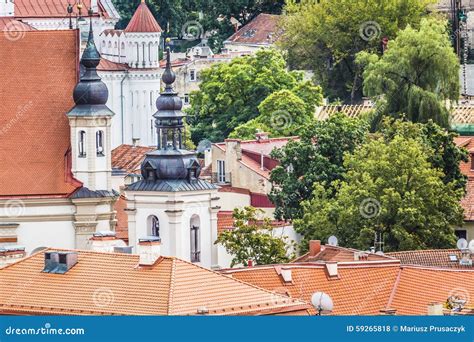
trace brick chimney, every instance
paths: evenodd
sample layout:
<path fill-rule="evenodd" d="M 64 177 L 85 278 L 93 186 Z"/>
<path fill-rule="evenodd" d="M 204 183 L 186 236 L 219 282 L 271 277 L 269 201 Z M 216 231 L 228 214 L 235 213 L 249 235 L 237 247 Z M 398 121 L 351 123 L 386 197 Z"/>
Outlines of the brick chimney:
<path fill-rule="evenodd" d="M 265 141 L 269 139 L 269 133 L 265 132 L 260 132 L 255 134 L 256 140 L 259 142 Z"/>
<path fill-rule="evenodd" d="M 138 264 L 145 266 L 150 266 L 154 264 L 158 259 L 161 255 L 161 239 L 158 237 L 148 237 L 139 239 L 138 248 L 138 252 L 140 259 Z"/>
<path fill-rule="evenodd" d="M 319 240 L 310 240 L 309 245 L 309 256 L 316 256 L 321 250 L 321 241 Z"/>
<path fill-rule="evenodd" d="M 91 240 L 91 248 L 93 251 L 100 252 L 110 253 L 114 252 L 114 247 L 121 247 L 119 241 L 124 244 L 122 240 L 117 240 L 115 232 L 111 231 L 101 231 L 93 234 L 93 237 L 89 240 Z"/>
<path fill-rule="evenodd" d="M 242 155 L 241 140 L 239 139 L 227 139 L 225 140 L 226 146 L 226 157 L 228 156 L 235 160 L 240 160 L 242 159 Z"/>

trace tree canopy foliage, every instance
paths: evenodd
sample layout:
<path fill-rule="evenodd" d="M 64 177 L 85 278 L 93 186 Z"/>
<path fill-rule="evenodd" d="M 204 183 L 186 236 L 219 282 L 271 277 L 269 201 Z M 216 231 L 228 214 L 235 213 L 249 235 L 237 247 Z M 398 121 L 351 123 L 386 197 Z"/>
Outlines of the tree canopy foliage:
<path fill-rule="evenodd" d="M 234 222 L 234 229 L 222 232 L 215 244 L 222 244 L 225 248 L 233 257 L 231 267 L 240 264 L 248 267 L 248 261 L 251 260 L 258 265 L 283 263 L 288 262 L 289 258 L 287 252 L 290 242 L 282 237 L 275 236 L 273 226 L 268 218 L 259 219 L 259 215 L 262 211 L 252 207 L 246 207 L 242 209 L 235 209 L 233 214 Z"/>
<path fill-rule="evenodd" d="M 313 122 L 303 130 L 300 140 L 289 142 L 284 148 L 273 151 L 272 156 L 280 161 L 280 165 L 271 171 L 272 190 L 269 197 L 276 206 L 275 215 L 278 219 L 284 218 L 290 220 L 303 216 L 301 202 L 312 198 L 313 190 L 313 184 L 317 182 L 323 184 L 331 190 L 333 181 L 341 179 L 345 171 L 343 163 L 343 157 L 345 153 L 350 153 L 365 140 L 367 131 L 366 123 L 357 119 L 352 119 L 343 114 L 337 114 L 324 121 Z"/>
<path fill-rule="evenodd" d="M 427 15 L 427 8 L 435 0 L 341 0 L 337 1 L 329 0 L 289 0 L 285 8 L 286 14 L 283 18 L 282 25 L 284 32 L 280 41 L 281 47 L 287 51 L 289 63 L 292 68 L 311 70 L 315 72 L 316 83 L 321 84 L 328 97 L 332 100 L 339 99 L 346 101 L 359 99 L 362 95 L 362 86 L 360 70 L 355 62 L 355 57 L 358 52 L 367 51 L 375 53 L 381 51 L 381 40 L 385 37 L 391 40 L 397 36 L 399 30 L 409 25 L 417 27 L 421 18 Z"/>
<path fill-rule="evenodd" d="M 308 119 L 310 110 L 314 113 L 315 106 L 321 102 L 321 89 L 303 80 L 302 74 L 294 71 L 289 72 L 286 67 L 285 61 L 278 51 L 271 49 L 261 49 L 253 56 L 246 56 L 237 58 L 228 63 L 218 63 L 202 71 L 200 90 L 191 95 L 191 107 L 188 111 L 190 123 L 192 124 L 192 139 L 196 142 L 206 139 L 213 141 L 223 141 L 233 130 L 241 125 L 246 125 L 239 130 L 248 134 L 259 128 L 268 128 L 277 135 L 290 133 L 291 129 Z M 272 100 L 263 101 L 272 95 Z M 298 108 L 291 108 L 294 104 Z"/>
<path fill-rule="evenodd" d="M 376 234 L 382 236 L 385 251 L 452 247 L 456 241 L 453 226 L 463 224 L 463 211 L 459 201 L 465 193 L 456 181 L 449 181 L 442 169 L 434 167 L 444 154 L 431 146 L 440 146 L 427 140 L 425 135 L 433 128 L 423 132 L 423 125 L 387 121 L 385 125 L 393 125 L 369 139 L 351 154 L 347 153 L 344 158 L 344 166 L 347 171 L 340 180 L 333 182 L 334 191 L 330 192 L 322 182 L 315 182 L 312 199 L 303 202 L 303 217 L 295 221 L 296 230 L 304 235 L 305 241 L 316 238 L 325 239 L 331 235 L 336 235 L 344 246 L 366 249 L 374 244 Z M 460 167 L 453 162 L 451 169 Z M 443 136 L 442 141 L 449 136 Z"/>
<path fill-rule="evenodd" d="M 389 43 L 388 49 L 382 57 L 364 52 L 358 55 L 357 59 L 359 63 L 365 66 L 364 77 L 364 90 L 367 95 L 373 97 L 382 97 L 383 104 L 378 109 L 381 114 L 387 114 L 397 117 L 404 115 L 408 119 L 414 122 L 425 122 L 432 120 L 444 127 L 449 127 L 449 112 L 446 106 L 446 100 L 456 101 L 459 97 L 459 62 L 448 37 L 446 22 L 434 19 L 422 19 L 419 30 L 409 26 L 400 32 L 397 38 Z"/>

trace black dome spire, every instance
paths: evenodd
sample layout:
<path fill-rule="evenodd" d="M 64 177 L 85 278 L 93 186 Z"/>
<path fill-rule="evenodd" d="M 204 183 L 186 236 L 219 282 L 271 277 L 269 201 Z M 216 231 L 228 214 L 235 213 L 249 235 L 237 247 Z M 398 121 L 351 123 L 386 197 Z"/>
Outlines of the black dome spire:
<path fill-rule="evenodd" d="M 199 176 L 201 168 L 197 159 L 195 152 L 184 150 L 184 119 L 185 115 L 182 111 L 182 100 L 174 90 L 172 86 L 176 79 L 176 76 L 172 69 L 171 65 L 170 48 L 166 47 L 167 59 L 166 68 L 161 79 L 165 84 L 165 88 L 156 101 L 158 111 L 154 115 L 158 140 L 157 144 L 158 150 L 148 153 L 141 167 L 141 172 L 144 179 L 148 182 L 158 182 L 162 180 L 176 180 L 192 182 L 196 181 Z"/>
<path fill-rule="evenodd" d="M 93 31 L 91 11 L 89 11 L 90 17 L 90 26 L 88 40 L 80 61 L 82 72 L 79 83 L 76 86 L 73 93 L 73 97 L 76 105 L 68 114 L 70 116 L 88 116 L 113 115 L 113 112 L 105 106 L 108 99 L 108 88 L 97 73 L 97 66 L 99 65 L 101 58 L 100 54 L 95 44 Z"/>

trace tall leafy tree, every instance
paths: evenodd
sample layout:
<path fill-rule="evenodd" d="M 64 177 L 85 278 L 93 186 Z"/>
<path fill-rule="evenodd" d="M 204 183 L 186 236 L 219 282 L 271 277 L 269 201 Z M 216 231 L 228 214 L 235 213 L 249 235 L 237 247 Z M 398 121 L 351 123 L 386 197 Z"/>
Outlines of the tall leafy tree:
<path fill-rule="evenodd" d="M 287 252 L 290 242 L 281 237 L 273 235 L 274 229 L 271 224 L 270 220 L 266 218 L 259 220 L 259 215 L 263 212 L 252 207 L 246 207 L 242 209 L 235 209 L 233 214 L 234 222 L 234 229 L 220 233 L 218 240 L 214 243 L 223 245 L 227 251 L 233 256 L 231 267 L 240 264 L 247 266 L 250 259 L 258 265 L 283 263 L 288 262 L 289 258 Z"/>
<path fill-rule="evenodd" d="M 320 184 L 316 182 L 312 199 L 303 203 L 304 213 L 303 217 L 295 222 L 296 229 L 305 236 L 305 240 L 320 238 L 324 239 L 333 234 L 339 237 L 342 245 L 363 249 L 373 246 L 376 234 L 382 237 L 385 251 L 389 251 L 452 247 L 456 242 L 453 225 L 463 224 L 463 211 L 459 201 L 463 194 L 463 189 L 456 189 L 454 183 L 443 183 L 444 175 L 442 171 L 433 167 L 429 160 L 434 151 L 416 139 L 397 135 L 387 142 L 383 136 L 370 140 L 352 153 L 345 156 L 344 166 L 348 170 L 343 179 L 334 183 L 337 190 L 334 197 Z"/>
<path fill-rule="evenodd" d="M 431 120 L 444 127 L 449 127 L 449 112 L 446 106 L 447 100 L 456 101 L 459 96 L 459 62 L 452 48 L 447 32 L 446 22 L 434 19 L 422 19 L 419 30 L 410 26 L 400 32 L 397 38 L 389 43 L 387 52 L 381 57 L 374 54 L 362 53 L 357 57 L 360 64 L 365 65 L 364 78 L 364 90 L 367 95 L 374 97 L 382 97 L 383 104 L 379 107 L 380 114 L 387 114 L 397 117 L 404 115 L 408 119 L 414 122 L 427 122 Z"/>
<path fill-rule="evenodd" d="M 333 181 L 342 179 L 345 169 L 343 162 L 344 153 L 350 153 L 366 139 L 367 125 L 363 121 L 350 118 L 343 114 L 337 114 L 324 121 L 314 122 L 305 129 L 298 141 L 291 141 L 284 147 L 272 153 L 273 157 L 280 161 L 280 165 L 271 171 L 272 190 L 269 197 L 276 206 L 275 214 L 276 218 L 291 220 L 302 217 L 303 213 L 301 202 L 311 199 L 313 195 L 313 184 L 317 182 L 328 188 L 329 193 L 335 192 L 332 186 Z"/>
<path fill-rule="evenodd" d="M 281 54 L 274 49 L 259 50 L 254 56 L 246 56 L 234 59 L 229 63 L 223 63 L 215 64 L 201 73 L 201 79 L 200 90 L 191 95 L 191 107 L 188 111 L 190 122 L 192 126 L 192 139 L 196 142 L 206 139 L 213 141 L 222 141 L 237 127 L 259 116 L 258 106 L 272 93 L 282 90 L 292 90 L 303 82 L 301 73 L 288 71 L 284 60 Z"/>
<path fill-rule="evenodd" d="M 287 51 L 290 65 L 293 68 L 314 70 L 317 83 L 322 85 L 328 97 L 333 100 L 338 98 L 344 101 L 354 101 L 362 97 L 362 83 L 361 72 L 355 61 L 356 54 L 361 51 L 380 52 L 382 38 L 394 39 L 397 35 L 398 31 L 410 24 L 416 27 L 422 17 L 427 14 L 427 6 L 435 2 L 434 0 L 287 0 L 286 14 L 283 18 L 282 25 L 284 33 L 280 41 L 281 46 Z"/>

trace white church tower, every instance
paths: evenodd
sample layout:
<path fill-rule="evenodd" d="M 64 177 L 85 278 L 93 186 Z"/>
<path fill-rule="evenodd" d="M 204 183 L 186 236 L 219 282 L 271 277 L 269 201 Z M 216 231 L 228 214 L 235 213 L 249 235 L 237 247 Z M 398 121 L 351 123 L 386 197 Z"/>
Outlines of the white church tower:
<path fill-rule="evenodd" d="M 141 168 L 143 180 L 130 185 L 126 190 L 129 225 L 129 244 L 136 248 L 140 239 L 161 239 L 161 254 L 169 256 L 175 256 L 201 265 L 208 268 L 218 266 L 217 246 L 213 244 L 217 238 L 217 212 L 220 208 L 215 205 L 217 198 L 217 186 L 199 179 L 201 168 L 195 152 L 185 150 L 183 146 L 184 128 L 183 120 L 185 115 L 182 111 L 182 101 L 172 87 L 176 77 L 171 69 L 170 52 L 168 47 L 167 52 L 167 66 L 162 78 L 166 87 L 156 102 L 158 111 L 154 114 L 158 149 L 147 154 Z"/>
<path fill-rule="evenodd" d="M 15 5 L 14 4 L 14 0 L 0 0 L 0 17 L 14 17 L 15 10 L 14 9 Z"/>
<path fill-rule="evenodd" d="M 75 177 L 79 180 L 90 190 L 112 190 L 111 177 L 111 121 L 114 114 L 106 105 L 108 97 L 108 89 L 99 76 L 96 69 L 100 61 L 100 55 L 95 45 L 93 37 L 92 24 L 89 33 L 89 37 L 86 48 L 81 59 L 82 75 L 75 89 L 73 94 L 76 105 L 68 114 L 71 130 L 72 162 L 72 171 Z"/>

